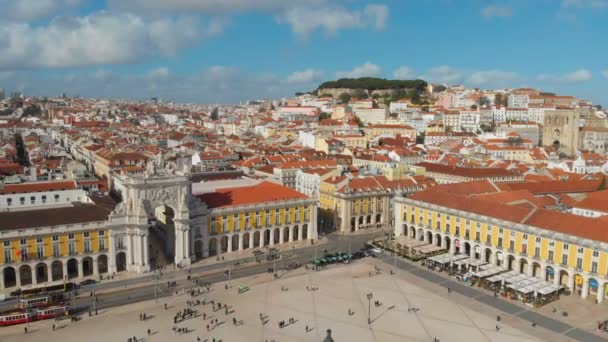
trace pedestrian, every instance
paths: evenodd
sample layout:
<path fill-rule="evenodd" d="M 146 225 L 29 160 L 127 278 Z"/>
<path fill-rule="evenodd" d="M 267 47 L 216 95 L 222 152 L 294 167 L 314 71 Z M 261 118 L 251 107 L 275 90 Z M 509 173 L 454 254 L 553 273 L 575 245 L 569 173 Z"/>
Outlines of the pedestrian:
<path fill-rule="evenodd" d="M 26 335 L 28 331 L 27 327 L 24 327 L 24 331 Z"/>
<path fill-rule="evenodd" d="M 206 320 L 206 313 L 203 313 L 203 319 Z"/>
<path fill-rule="evenodd" d="M 499 323 L 501 320 L 501 316 L 499 315 L 497 315 L 497 318 L 496 318 Z"/>
<path fill-rule="evenodd" d="M 451 292 L 451 288 L 449 287 L 447 289 L 449 295 Z"/>
<path fill-rule="evenodd" d="M 307 324 L 305 328 L 306 333 L 307 333 L 309 328 Z"/>
<path fill-rule="evenodd" d="M 54 323 L 52 326 L 52 329 L 54 332 L 56 327 Z"/>
<path fill-rule="evenodd" d="M 532 327 L 536 327 L 536 322 L 532 322 Z"/>
<path fill-rule="evenodd" d="M 496 325 L 495 329 L 497 330 L 495 331 L 499 331 L 500 328 L 499 325 Z"/>
<path fill-rule="evenodd" d="M 147 331 L 148 337 L 151 333 L 151 330 L 149 329 L 147 329 Z"/>
<path fill-rule="evenodd" d="M 236 325 L 236 318 L 233 317 L 233 325 L 237 326 Z"/>

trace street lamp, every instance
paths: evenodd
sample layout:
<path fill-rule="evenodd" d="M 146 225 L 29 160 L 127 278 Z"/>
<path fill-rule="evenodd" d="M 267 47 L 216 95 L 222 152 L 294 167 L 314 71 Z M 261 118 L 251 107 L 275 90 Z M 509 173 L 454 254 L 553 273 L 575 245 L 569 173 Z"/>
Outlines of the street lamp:
<path fill-rule="evenodd" d="M 371 299 L 373 298 L 373 294 L 372 293 L 368 293 L 367 295 L 368 303 L 368 324 L 371 324 Z"/>

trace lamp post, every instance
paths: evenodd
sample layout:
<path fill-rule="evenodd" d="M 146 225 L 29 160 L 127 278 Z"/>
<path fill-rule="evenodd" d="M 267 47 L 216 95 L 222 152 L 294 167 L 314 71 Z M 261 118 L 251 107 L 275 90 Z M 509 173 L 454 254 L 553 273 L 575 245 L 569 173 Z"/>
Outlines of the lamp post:
<path fill-rule="evenodd" d="M 368 324 L 371 324 L 371 299 L 373 298 L 373 294 L 372 293 L 368 293 L 367 295 L 368 303 Z"/>

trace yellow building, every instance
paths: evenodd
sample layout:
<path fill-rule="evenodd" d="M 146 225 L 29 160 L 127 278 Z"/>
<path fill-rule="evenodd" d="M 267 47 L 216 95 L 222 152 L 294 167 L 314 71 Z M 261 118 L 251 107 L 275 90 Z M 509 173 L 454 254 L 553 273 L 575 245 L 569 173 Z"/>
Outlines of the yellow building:
<path fill-rule="evenodd" d="M 379 136 L 394 137 L 398 135 L 410 137 L 414 140 L 416 139 L 417 133 L 416 129 L 408 125 L 398 124 L 372 124 L 365 127 L 365 132 L 370 140 Z"/>
<path fill-rule="evenodd" d="M 196 196 L 209 208 L 206 214 L 207 236 L 205 241 L 195 241 L 195 250 L 202 250 L 203 258 L 220 254 L 300 240 L 317 239 L 317 201 L 291 188 L 267 181 L 254 185 L 222 189 Z"/>
<path fill-rule="evenodd" d="M 1 231 L 0 236 L 3 251 L 0 255 L 0 289 L 20 288 L 34 286 L 38 284 L 55 282 L 62 283 L 63 281 L 91 276 L 97 277 L 102 274 L 109 272 L 110 254 L 110 232 L 107 219 L 109 211 L 103 202 L 113 202 L 108 198 L 93 198 L 92 203 L 81 202 L 69 206 L 65 205 L 0 212 Z M 19 194 L 29 199 L 34 192 Z"/>
<path fill-rule="evenodd" d="M 557 288 L 563 286 L 575 292 L 580 291 L 581 297 L 585 298 L 591 293 L 600 303 L 606 294 L 608 281 L 608 250 L 605 246 L 608 241 L 603 220 L 584 217 L 560 211 L 543 209 L 549 199 L 532 195 L 530 191 L 500 191 L 498 186 L 488 181 L 438 186 L 418 193 L 408 198 L 399 196 L 395 201 L 395 236 L 405 236 L 444 248 L 453 254 L 463 254 L 483 262 L 547 281 Z M 563 182 L 542 186 L 543 194 L 565 188 Z M 586 183 L 581 183 L 580 187 L 587 187 Z"/>

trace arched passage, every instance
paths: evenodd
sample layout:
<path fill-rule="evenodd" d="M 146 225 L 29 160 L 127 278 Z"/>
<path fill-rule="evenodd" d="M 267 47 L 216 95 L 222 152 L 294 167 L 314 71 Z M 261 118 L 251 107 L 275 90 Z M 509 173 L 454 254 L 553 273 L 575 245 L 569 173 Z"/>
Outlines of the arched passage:
<path fill-rule="evenodd" d="M 454 239 L 453 244 L 454 242 L 454 254 L 460 254 L 461 252 L 461 241 L 458 239 Z"/>
<path fill-rule="evenodd" d="M 467 255 L 471 255 L 471 244 L 467 241 L 465 241 L 464 244 L 464 254 Z"/>
<path fill-rule="evenodd" d="M 63 279 L 64 278 L 63 271 L 63 264 L 60 260 L 56 260 L 51 263 L 51 280 L 54 281 L 58 281 Z"/>
<path fill-rule="evenodd" d="M 154 266 L 164 266 L 165 259 L 169 264 L 175 258 L 176 232 L 174 219 L 175 217 L 175 211 L 173 207 L 166 205 L 159 205 L 153 209 L 153 212 L 149 213 L 149 220 L 150 224 L 149 233 L 149 245 L 150 251 L 149 255 L 154 256 L 155 263 L 158 263 Z"/>
<path fill-rule="evenodd" d="M 351 232 L 354 232 L 356 228 L 356 220 L 353 216 L 353 218 L 351 218 Z"/>
<path fill-rule="evenodd" d="M 293 240 L 295 241 L 299 240 L 299 227 L 297 224 L 295 227 L 294 225 L 293 232 Z"/>
<path fill-rule="evenodd" d="M 408 234 L 408 226 L 405 224 L 403 224 L 402 229 L 402 235 L 406 236 L 407 238 Z"/>
<path fill-rule="evenodd" d="M 217 240 L 216 238 L 212 238 L 210 239 L 209 240 L 209 256 L 216 256 L 218 252 Z"/>
<path fill-rule="evenodd" d="M 560 270 L 559 273 L 559 284 L 569 288 L 569 278 L 570 276 L 567 270 Z M 571 287 L 570 290 L 572 290 Z"/>
<path fill-rule="evenodd" d="M 16 273 L 14 268 L 9 266 L 3 269 L 3 275 L 4 284 L 5 288 L 10 288 L 16 286 Z"/>
<path fill-rule="evenodd" d="M 284 243 L 289 241 L 290 228 L 288 227 L 284 227 L 283 230 L 283 240 L 282 242 Z"/>
<path fill-rule="evenodd" d="M 260 238 L 261 234 L 259 230 L 256 230 L 254 233 L 253 244 L 253 248 L 261 247 L 260 246 L 260 242 L 261 244 Z"/>
<path fill-rule="evenodd" d="M 199 239 L 194 241 L 194 251 L 197 259 L 199 259 L 203 258 L 203 241 Z"/>
<path fill-rule="evenodd" d="M 48 281 L 48 268 L 46 264 L 44 263 L 38 263 L 35 267 L 36 282 L 39 283 L 44 283 Z"/>
<path fill-rule="evenodd" d="M 108 272 L 108 259 L 107 255 L 103 254 L 102 254 L 97 257 L 98 270 L 99 274 L 103 274 Z"/>
<path fill-rule="evenodd" d="M 437 247 L 441 247 L 442 238 L 440 234 L 436 234 L 435 237 L 435 244 Z"/>
<path fill-rule="evenodd" d="M 594 297 L 598 296 L 597 295 L 599 284 L 598 280 L 594 278 L 590 278 L 588 282 L 589 290 L 589 295 L 591 295 Z"/>
<path fill-rule="evenodd" d="M 116 262 L 117 272 L 119 272 L 126 271 L 127 267 L 126 262 L 126 256 L 125 252 L 118 252 L 116 256 Z"/>
<path fill-rule="evenodd" d="M 512 255 L 508 255 L 507 258 L 506 262 L 506 266 L 508 270 L 515 270 L 516 268 L 515 261 L 515 257 Z"/>
<path fill-rule="evenodd" d="M 237 234 L 236 234 L 232 236 L 231 241 L 232 247 L 232 251 L 238 251 L 239 247 L 239 242 L 240 236 Z"/>
<path fill-rule="evenodd" d="M 521 258 L 518 269 L 519 272 L 522 273 L 527 274 L 529 265 L 527 260 L 525 258 Z"/>
<path fill-rule="evenodd" d="M 449 236 L 445 236 L 444 239 L 444 241 L 445 249 L 449 251 L 451 247 L 451 241 Z"/>
<path fill-rule="evenodd" d="M 308 224 L 304 224 L 302 227 L 302 235 L 304 240 L 308 239 L 309 238 L 308 235 Z"/>
<path fill-rule="evenodd" d="M 426 234 L 427 243 L 432 244 L 433 242 L 433 233 L 429 231 L 427 231 Z"/>
<path fill-rule="evenodd" d="M 226 253 L 228 250 L 228 246 L 229 240 L 228 236 L 222 236 L 220 242 L 221 240 L 221 251 L 222 253 Z"/>
<path fill-rule="evenodd" d="M 542 278 L 543 276 L 541 273 L 541 269 L 542 269 L 540 264 L 536 262 L 533 262 L 531 266 L 532 268 L 532 276 L 538 278 Z"/>
<path fill-rule="evenodd" d="M 417 234 L 419 241 L 424 241 L 424 232 L 420 227 L 417 232 Z"/>
<path fill-rule="evenodd" d="M 78 278 L 78 260 L 77 260 L 73 258 L 71 259 L 69 259 L 67 263 L 67 273 L 68 279 Z"/>
<path fill-rule="evenodd" d="M 30 285 L 32 284 L 32 274 L 31 267 L 28 265 L 21 265 L 19 269 L 21 286 Z"/>
<path fill-rule="evenodd" d="M 410 229 L 410 236 L 408 236 L 412 239 L 415 239 L 416 235 L 416 230 L 414 226 L 411 226 Z"/>
<path fill-rule="evenodd" d="M 86 257 L 82 259 L 83 267 L 83 276 L 88 276 L 93 274 L 93 261 L 92 257 Z"/>
<path fill-rule="evenodd" d="M 277 244 L 280 243 L 281 243 L 280 238 L 280 232 L 281 228 L 277 228 L 273 229 L 273 235 L 272 240 L 273 238 L 273 243 Z"/>
<path fill-rule="evenodd" d="M 271 236 L 271 231 L 270 229 L 266 229 L 265 231 L 264 229 L 263 246 L 266 246 L 270 244 Z"/>
<path fill-rule="evenodd" d="M 377 214 L 376 217 L 376 221 L 375 223 L 377 224 L 382 223 L 382 216 L 381 214 Z"/>
<path fill-rule="evenodd" d="M 249 249 L 250 247 L 250 233 L 248 232 L 242 235 L 243 242 L 243 249 Z"/>
<path fill-rule="evenodd" d="M 555 276 L 560 276 L 555 274 L 555 269 L 551 266 L 547 266 L 546 269 L 545 275 L 542 276 L 544 276 L 546 281 L 550 281 L 552 282 L 554 280 Z"/>
<path fill-rule="evenodd" d="M 364 217 L 362 216 L 360 216 L 358 220 L 359 226 L 360 228 L 364 223 Z"/>
<path fill-rule="evenodd" d="M 484 261 L 487 263 L 491 263 L 492 250 L 490 248 L 486 248 L 485 251 Z"/>
<path fill-rule="evenodd" d="M 368 215 L 366 219 L 366 224 L 371 224 L 372 222 L 372 215 Z"/>

